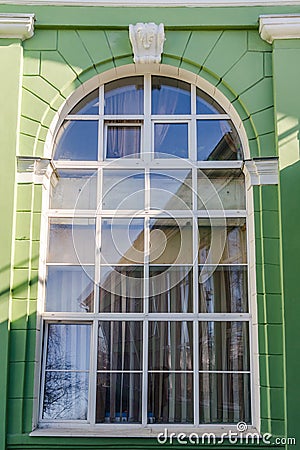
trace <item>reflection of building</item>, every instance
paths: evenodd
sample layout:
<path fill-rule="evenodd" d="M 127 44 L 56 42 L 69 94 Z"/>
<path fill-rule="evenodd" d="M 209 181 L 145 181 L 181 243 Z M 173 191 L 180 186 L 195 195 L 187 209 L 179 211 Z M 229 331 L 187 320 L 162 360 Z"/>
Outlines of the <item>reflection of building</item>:
<path fill-rule="evenodd" d="M 249 221 L 253 221 L 256 229 L 249 229 L 247 253 L 250 259 L 249 300 L 254 307 L 252 317 L 248 319 L 253 331 L 251 354 L 240 344 L 248 333 L 231 322 L 227 329 L 203 325 L 198 363 L 219 365 L 222 358 L 217 352 L 227 331 L 238 344 L 228 353 L 237 364 L 234 370 L 243 372 L 249 356 L 255 376 L 252 380 L 253 425 L 262 433 L 269 432 L 276 436 L 297 437 L 298 349 L 298 310 L 296 272 L 299 251 L 297 198 L 299 181 L 298 128 L 299 3 L 295 0 L 291 5 L 277 5 L 267 0 L 258 1 L 259 7 L 236 0 L 236 7 L 225 5 L 221 8 L 212 0 L 209 8 L 204 7 L 202 0 L 195 0 L 196 8 L 185 8 L 183 2 L 176 2 L 177 8 L 160 6 L 127 8 L 104 6 L 101 0 L 94 6 L 82 4 L 67 6 L 69 0 L 58 0 L 51 6 L 37 0 L 18 5 L 2 3 L 0 17 L 1 86 L 2 112 L 0 126 L 2 156 L 2 234 L 5 238 L 1 255 L 1 361 L 2 389 L 0 393 L 0 450 L 11 448 L 78 448 L 90 445 L 106 448 L 107 442 L 94 435 L 85 440 L 69 436 L 94 433 L 92 425 L 87 431 L 71 422 L 60 431 L 36 428 L 40 421 L 38 405 L 41 390 L 37 380 L 43 370 L 51 379 L 51 370 L 55 371 L 62 384 L 71 382 L 69 392 L 76 385 L 70 379 L 80 377 L 81 405 L 85 404 L 89 376 L 86 362 L 78 358 L 75 371 L 71 361 L 63 367 L 55 364 L 61 357 L 53 358 L 55 370 L 45 364 L 46 345 L 43 356 L 41 349 L 40 318 L 43 305 L 38 287 L 45 278 L 46 241 L 45 208 L 42 203 L 43 185 L 47 185 L 53 165 L 51 139 L 72 107 L 90 92 L 89 87 L 97 80 L 99 86 L 126 76 L 169 77 L 193 84 L 193 97 L 197 97 L 196 85 L 224 107 L 237 130 L 249 150 L 245 163 L 246 182 L 253 195 L 245 206 L 239 194 L 239 176 L 228 187 L 221 177 L 215 179 L 216 188 L 229 210 L 231 200 L 240 201 L 238 211 L 247 211 Z M 128 34 L 128 25 L 140 20 L 164 23 L 166 38 L 161 64 L 134 66 Z M 244 309 L 241 298 L 247 290 L 246 271 L 223 269 L 203 285 L 201 313 L 210 313 L 216 298 L 239 297 L 239 309 Z M 141 131 L 149 116 L 124 121 L 108 118 L 103 127 L 111 147 L 111 153 L 116 156 L 116 139 L 136 131 L 135 152 L 143 138 L 147 143 L 157 130 L 156 143 L 160 146 L 171 129 L 165 119 L 153 119 L 153 130 L 145 137 Z M 200 418 L 204 424 L 221 417 L 214 397 L 224 396 L 222 375 L 209 375 L 208 368 L 195 392 L 202 398 Z M 176 286 L 170 295 L 157 296 L 150 305 L 150 313 L 157 313 L 159 300 L 166 310 L 172 297 L 178 300 L 171 304 L 188 314 L 193 310 L 189 291 L 192 281 L 182 268 L 184 282 Z M 215 161 L 222 154 L 225 160 L 223 169 L 226 177 L 227 163 L 237 160 L 231 145 L 237 150 L 236 136 L 216 129 L 213 135 L 218 136 L 208 159 Z M 181 367 L 191 368 L 186 325 L 172 331 L 180 351 L 167 353 L 168 361 L 179 356 Z M 137 373 L 131 372 L 126 383 L 137 390 L 128 401 L 137 421 L 144 415 L 150 424 L 150 410 L 142 413 L 134 402 L 141 391 L 143 371 L 136 361 Z M 76 322 L 78 310 L 72 311 L 67 318 L 64 310 L 56 311 L 67 296 L 68 285 L 64 295 L 57 296 L 54 310 L 43 316 L 44 322 L 55 328 L 53 324 Z M 72 269 L 72 276 L 82 288 L 77 298 L 79 311 L 92 310 L 93 294 L 84 275 Z M 247 382 L 238 382 L 239 389 L 229 391 L 224 405 L 232 404 L 232 420 L 239 416 L 238 405 L 245 409 L 248 387 Z M 192 148 L 198 132 L 188 134 L 195 111 L 187 118 L 178 118 L 178 147 L 184 159 L 189 149 L 181 144 L 187 135 Z M 134 441 L 122 431 L 98 432 L 94 432 L 107 438 L 119 434 L 113 442 L 126 448 L 145 445 L 144 440 Z M 180 403 L 169 402 L 168 417 L 186 417 L 188 423 L 193 413 L 182 396 Z M 193 381 L 168 374 L 168 384 L 184 386 L 188 398 Z M 134 302 L 125 312 L 139 315 L 141 302 L 120 282 L 120 286 Z M 100 375 L 102 386 L 121 386 L 120 375 L 111 378 L 106 374 Z M 210 233 L 203 218 L 203 244 L 201 251 L 206 259 Z M 92 119 L 85 118 L 89 128 L 88 136 L 102 136 Z M 144 296 L 140 283 L 143 277 L 143 264 L 133 271 L 137 276 L 136 289 Z M 87 394 L 92 410 L 102 393 L 95 389 Z M 245 233 L 242 214 L 233 218 L 230 227 L 240 227 L 240 234 Z M 236 251 L 226 249 L 224 266 L 236 262 Z M 151 376 L 161 392 L 168 389 L 154 369 Z M 121 300 L 111 311 L 112 301 L 108 297 L 106 313 L 123 312 Z M 91 318 L 86 330 L 82 328 L 79 341 L 88 343 Z M 187 192 L 182 185 L 176 192 L 178 197 L 189 203 Z M 79 420 L 86 415 L 72 406 L 72 420 Z M 145 236 L 141 232 L 135 244 L 140 251 Z M 55 249 L 66 252 L 68 236 Z M 150 343 L 157 348 L 168 342 L 167 338 Z M 161 283 L 173 282 L 179 274 L 173 273 Z M 228 309 L 229 301 L 219 301 L 218 309 Z M 82 131 L 76 135 L 78 156 L 82 150 L 78 137 L 82 136 Z M 132 347 L 128 346 L 126 356 L 133 363 Z M 82 240 L 83 251 L 90 246 L 90 239 Z M 167 368 L 165 363 L 154 361 L 153 367 Z M 104 420 L 103 407 L 99 407 L 98 421 Z M 211 165 L 202 169 L 212 179 Z M 202 117 L 199 134 L 208 126 Z M 144 343 L 144 335 L 138 334 L 136 342 Z M 229 424 L 231 418 L 224 415 L 220 420 Z M 280 166 L 280 188 L 278 182 L 277 158 Z M 229 296 L 225 288 L 236 283 Z M 76 179 L 73 185 L 80 190 L 80 180 Z M 201 153 L 203 147 L 197 146 L 194 151 Z M 128 254 L 118 261 L 123 265 Z M 96 154 L 99 149 L 94 144 L 92 151 Z M 65 163 L 71 171 L 72 160 Z M 64 130 L 73 128 L 64 122 Z M 35 30 L 31 13 L 36 17 Z M 59 377 L 59 369 L 67 375 Z M 93 266 L 94 262 L 86 261 L 87 266 Z M 153 325 L 153 337 L 158 328 Z M 172 162 L 164 168 L 171 170 Z M 90 195 L 91 204 L 97 200 Z M 212 210 L 219 210 L 216 202 Z M 245 264 L 242 257 L 237 264 Z M 176 3 L 166 0 L 164 4 Z"/>

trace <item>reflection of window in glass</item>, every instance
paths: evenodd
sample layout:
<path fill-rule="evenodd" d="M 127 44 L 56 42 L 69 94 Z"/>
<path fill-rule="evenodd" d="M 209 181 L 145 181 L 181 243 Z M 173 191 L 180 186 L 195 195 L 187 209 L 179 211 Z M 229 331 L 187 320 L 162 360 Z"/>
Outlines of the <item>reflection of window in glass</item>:
<path fill-rule="evenodd" d="M 145 184 L 144 173 L 140 171 L 130 170 L 114 170 L 110 169 L 103 171 L 103 180 L 102 203 L 103 209 L 108 210 L 114 209 L 119 210 L 140 210 L 144 209 L 145 197 Z"/>
<path fill-rule="evenodd" d="M 151 171 L 150 176 L 150 186 L 151 208 L 165 210 L 173 210 L 192 209 L 192 175 L 191 170 L 161 170 Z"/>
<path fill-rule="evenodd" d="M 241 144 L 238 135 L 233 126 L 231 121 L 221 120 L 197 120 L 197 148 L 198 160 L 239 160 L 242 158 L 241 151 Z"/>

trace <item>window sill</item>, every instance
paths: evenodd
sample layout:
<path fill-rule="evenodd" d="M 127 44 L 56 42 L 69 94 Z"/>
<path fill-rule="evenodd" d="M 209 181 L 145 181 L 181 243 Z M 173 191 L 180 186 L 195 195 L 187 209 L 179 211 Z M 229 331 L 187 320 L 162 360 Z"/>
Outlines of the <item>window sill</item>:
<path fill-rule="evenodd" d="M 174 437 L 181 433 L 186 433 L 187 439 L 191 433 L 199 435 L 200 439 L 203 434 L 212 433 L 216 438 L 220 438 L 226 433 L 238 433 L 238 437 L 241 434 L 237 429 L 235 425 L 222 425 L 218 426 L 214 425 L 205 425 L 198 427 L 191 425 L 190 426 L 184 425 L 183 426 L 170 424 L 160 425 L 151 425 L 144 427 L 133 424 L 122 425 L 115 425 L 111 426 L 107 425 L 88 426 L 70 427 L 66 428 L 60 427 L 51 427 L 37 428 L 30 433 L 30 437 L 116 437 L 128 438 L 139 437 L 146 437 L 157 438 L 158 434 L 162 433 L 165 436 L 170 436 L 170 434 L 175 433 Z M 259 433 L 255 427 L 249 426 L 247 430 L 243 435 L 250 433 Z"/>

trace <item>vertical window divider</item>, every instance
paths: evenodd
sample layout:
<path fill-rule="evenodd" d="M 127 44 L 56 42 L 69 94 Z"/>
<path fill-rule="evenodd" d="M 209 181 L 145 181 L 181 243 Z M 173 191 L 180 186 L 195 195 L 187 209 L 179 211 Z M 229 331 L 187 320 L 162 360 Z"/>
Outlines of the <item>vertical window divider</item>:
<path fill-rule="evenodd" d="M 96 421 L 96 404 L 97 382 L 97 356 L 98 350 L 97 346 L 98 334 L 97 319 L 94 319 L 92 326 L 91 341 L 90 368 L 89 380 L 90 380 L 89 396 L 88 419 L 93 426 Z"/>
<path fill-rule="evenodd" d="M 99 89 L 99 110 L 98 131 L 98 160 L 102 162 L 105 158 L 104 151 L 104 140 L 103 138 L 104 132 L 104 86 L 103 84 Z"/>
<path fill-rule="evenodd" d="M 151 74 L 145 74 L 144 79 L 144 131 L 143 135 L 144 137 L 142 146 L 143 158 L 146 163 L 149 163 L 153 157 L 152 150 L 152 141 L 151 118 Z"/>
<path fill-rule="evenodd" d="M 149 227 L 150 223 L 150 218 L 145 216 L 144 223 L 144 284 L 143 288 L 144 298 L 144 312 L 143 335 L 143 354 L 142 395 L 142 422 L 143 426 L 147 425 L 147 418 L 148 380 L 148 325 L 149 303 L 149 285 L 150 281 L 149 276 L 149 268 L 150 246 L 150 231 Z M 149 180 L 149 174 L 147 174 L 145 178 Z"/>
<path fill-rule="evenodd" d="M 191 114 L 189 139 L 190 143 L 190 150 L 189 154 L 192 161 L 197 161 L 197 136 L 196 115 L 196 86 L 192 85 L 191 86 Z"/>

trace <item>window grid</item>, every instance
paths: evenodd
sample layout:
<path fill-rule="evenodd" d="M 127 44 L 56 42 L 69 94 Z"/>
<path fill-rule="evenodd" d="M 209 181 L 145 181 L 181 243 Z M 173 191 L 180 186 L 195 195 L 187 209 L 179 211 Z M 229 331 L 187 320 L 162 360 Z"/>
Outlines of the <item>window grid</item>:
<path fill-rule="evenodd" d="M 142 120 L 141 159 L 126 161 L 126 168 L 136 169 L 137 165 L 145 168 L 145 210 L 134 216 L 144 218 L 145 225 L 144 242 L 144 279 L 149 281 L 149 236 L 150 232 L 149 223 L 150 219 L 156 211 L 150 210 L 150 173 L 149 168 L 156 169 L 167 167 L 183 168 L 183 161 L 170 160 L 166 162 L 155 159 L 152 146 L 152 157 L 147 151 L 149 147 L 145 147 L 145 143 L 154 142 L 153 131 L 154 123 L 189 123 L 188 143 L 189 159 L 194 161 L 192 169 L 193 208 L 190 212 L 174 211 L 174 218 L 192 218 L 193 262 L 192 266 L 193 278 L 193 313 L 149 313 L 149 282 L 143 282 L 144 302 L 144 309 L 143 313 L 132 314 L 128 313 L 113 313 L 113 320 L 132 321 L 143 320 L 143 334 L 144 346 L 143 350 L 142 391 L 143 396 L 142 409 L 142 426 L 147 426 L 147 405 L 148 373 L 161 371 L 148 371 L 148 331 L 149 321 L 182 321 L 189 320 L 193 322 L 193 336 L 194 346 L 192 371 L 172 371 L 172 373 L 192 373 L 194 389 L 194 424 L 199 426 L 199 373 L 233 373 L 229 371 L 203 371 L 199 369 L 199 361 L 197 350 L 199 339 L 199 323 L 209 321 L 245 321 L 249 323 L 250 345 L 251 352 L 251 317 L 249 313 L 198 313 L 199 308 L 198 287 L 199 265 L 197 260 L 198 248 L 198 234 L 197 217 L 208 217 L 206 212 L 197 210 L 197 168 L 203 166 L 218 168 L 224 166 L 229 168 L 241 167 L 242 163 L 238 161 L 217 161 L 204 163 L 197 160 L 196 131 L 197 120 L 206 120 L 231 119 L 227 114 L 203 115 L 196 114 L 196 86 L 191 86 L 191 113 L 187 116 L 165 116 L 151 115 L 151 76 L 145 76 L 144 97 L 144 116 L 126 116 L 126 120 Z M 98 174 L 97 203 L 101 207 L 95 211 L 76 211 L 76 217 L 96 218 L 96 244 L 95 267 L 95 282 L 99 281 L 101 267 L 110 266 L 117 266 L 117 264 L 104 264 L 100 262 L 99 253 L 101 246 L 101 217 L 113 217 L 112 210 L 102 210 L 102 199 L 103 171 L 113 169 L 119 166 L 118 162 L 105 161 L 104 152 L 105 139 L 102 139 L 105 123 L 109 120 L 124 120 L 124 116 L 104 116 L 104 86 L 100 86 L 99 91 L 99 116 L 67 116 L 67 119 L 78 120 L 98 119 L 98 152 L 99 162 L 65 161 L 58 161 L 55 166 L 64 168 L 73 167 L 90 167 L 96 169 Z M 87 323 L 92 324 L 92 337 L 89 394 L 88 423 L 96 424 L 96 387 L 97 373 L 101 372 L 105 373 L 118 371 L 99 371 L 96 366 L 97 356 L 98 325 L 99 321 L 112 320 L 112 313 L 99 313 L 99 286 L 94 291 L 94 312 L 83 315 L 79 313 L 57 313 L 57 317 L 65 323 Z M 49 210 L 48 217 L 74 217 L 74 211 L 67 210 Z M 224 217 L 246 217 L 246 210 L 227 210 Z M 44 312 L 43 316 L 46 324 L 46 340 L 49 320 L 53 321 L 53 314 Z M 210 215 L 214 217 L 222 217 L 225 213 L 218 211 L 210 211 Z M 123 211 L 124 217 L 132 217 L 132 210 Z M 242 264 L 228 264 L 228 266 L 248 266 L 247 262 Z M 250 371 L 238 371 L 234 373 L 251 373 L 251 358 L 250 361 Z M 42 394 L 44 391 L 44 376 L 42 382 Z M 58 263 L 47 263 L 48 267 Z M 173 264 L 162 264 L 159 266 L 168 266 Z M 45 345 L 44 356 L 45 362 L 46 350 Z M 120 167 L 125 168 L 121 163 Z M 45 374 L 45 366 L 43 372 Z"/>

